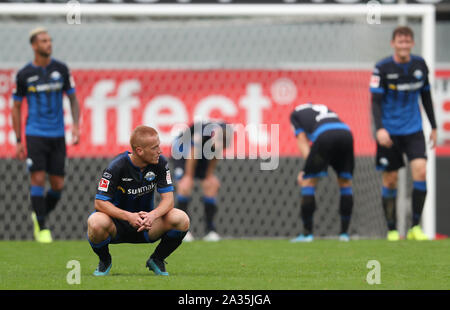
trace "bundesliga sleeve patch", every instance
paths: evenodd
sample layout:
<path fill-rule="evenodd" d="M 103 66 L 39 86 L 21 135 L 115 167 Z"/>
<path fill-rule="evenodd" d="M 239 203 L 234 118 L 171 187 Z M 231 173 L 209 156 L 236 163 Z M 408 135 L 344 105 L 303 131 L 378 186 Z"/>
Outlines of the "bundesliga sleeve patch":
<path fill-rule="evenodd" d="M 107 192 L 108 190 L 110 181 L 104 178 L 102 178 L 99 183 L 98 190 L 101 191 Z"/>
<path fill-rule="evenodd" d="M 166 173 L 166 180 L 167 184 L 172 184 L 171 175 L 169 170 L 167 170 Z"/>
<path fill-rule="evenodd" d="M 372 75 L 370 81 L 370 87 L 373 88 L 378 88 L 380 85 L 380 77 L 376 75 Z"/>

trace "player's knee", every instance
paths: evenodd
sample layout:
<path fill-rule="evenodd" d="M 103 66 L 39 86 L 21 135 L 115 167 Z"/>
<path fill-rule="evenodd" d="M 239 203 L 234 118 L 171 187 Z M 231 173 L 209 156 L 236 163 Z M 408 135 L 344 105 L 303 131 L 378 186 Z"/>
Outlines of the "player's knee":
<path fill-rule="evenodd" d="M 87 222 L 88 226 L 88 230 L 89 232 L 94 234 L 98 233 L 102 233 L 107 230 L 108 225 L 110 221 L 110 220 L 107 215 L 100 212 L 93 213 L 95 214 L 90 215 Z"/>
<path fill-rule="evenodd" d="M 397 187 L 398 177 L 398 172 L 396 171 L 390 171 L 392 172 L 387 172 L 383 173 L 383 186 L 387 188 L 391 188 L 392 189 Z"/>
<path fill-rule="evenodd" d="M 202 182 L 204 194 L 207 196 L 216 196 L 217 193 L 221 185 L 219 180 L 216 176 L 212 175 L 204 179 L 204 181 Z"/>
<path fill-rule="evenodd" d="M 46 176 L 44 171 L 37 171 L 31 173 L 31 183 L 32 185 L 41 186 L 45 186 Z"/>
<path fill-rule="evenodd" d="M 426 165 L 418 165 L 414 167 L 412 173 L 414 181 L 415 180 L 421 181 L 426 180 Z"/>
<path fill-rule="evenodd" d="M 190 196 L 192 191 L 192 186 L 186 185 L 185 183 L 181 182 L 180 181 L 177 185 L 177 194 L 184 196 Z"/>
<path fill-rule="evenodd" d="M 186 212 L 176 208 L 174 208 L 169 211 L 169 213 L 165 216 L 165 220 L 169 223 L 167 223 L 169 227 L 173 228 L 177 228 L 179 230 L 185 231 L 189 229 L 190 225 L 190 220 Z"/>

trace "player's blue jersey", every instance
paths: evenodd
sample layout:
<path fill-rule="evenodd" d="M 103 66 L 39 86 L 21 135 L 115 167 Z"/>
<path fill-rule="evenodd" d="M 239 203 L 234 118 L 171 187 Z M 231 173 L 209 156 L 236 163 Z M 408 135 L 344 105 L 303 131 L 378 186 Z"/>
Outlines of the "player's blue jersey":
<path fill-rule="evenodd" d="M 165 157 L 161 155 L 157 164 L 150 164 L 142 170 L 131 162 L 128 150 L 115 157 L 104 171 L 98 185 L 97 192 L 95 199 L 112 202 L 115 206 L 130 212 L 136 212 L 143 211 L 148 212 L 154 209 L 154 193 L 155 189 L 160 193 L 173 192 L 174 188 L 172 182 L 168 163 Z"/>
<path fill-rule="evenodd" d="M 320 104 L 305 103 L 297 106 L 291 114 L 290 119 L 294 132 L 296 136 L 304 131 L 310 141 L 314 142 L 320 134 L 326 131 L 340 129 L 351 131 L 347 124 L 343 123 L 335 112 L 331 111 L 327 106 Z"/>
<path fill-rule="evenodd" d="M 374 94 L 382 94 L 382 113 L 381 118 L 383 127 L 392 135 L 408 135 L 422 130 L 422 121 L 419 104 L 419 97 L 422 91 L 429 91 L 430 87 L 428 79 L 428 68 L 423 58 L 412 54 L 409 63 L 396 63 L 392 56 L 379 61 L 376 65 L 373 72 L 370 83 L 370 91 Z"/>
<path fill-rule="evenodd" d="M 68 95 L 75 93 L 74 83 L 67 66 L 62 62 L 52 59 L 50 63 L 45 67 L 40 67 L 29 63 L 18 72 L 16 78 L 16 88 L 13 94 L 13 99 L 17 101 L 22 101 L 26 96 L 28 105 L 28 115 L 25 130 L 26 135 L 32 136 L 49 137 L 64 137 L 63 93 L 64 92 Z"/>

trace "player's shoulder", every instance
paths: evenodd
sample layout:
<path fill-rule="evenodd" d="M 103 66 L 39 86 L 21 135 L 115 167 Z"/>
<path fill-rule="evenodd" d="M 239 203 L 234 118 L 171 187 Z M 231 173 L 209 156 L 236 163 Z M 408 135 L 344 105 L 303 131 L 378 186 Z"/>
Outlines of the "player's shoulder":
<path fill-rule="evenodd" d="M 128 151 L 126 151 L 124 152 L 119 154 L 112 159 L 109 163 L 106 169 L 111 171 L 114 170 L 119 170 L 127 164 L 129 160 L 128 155 L 129 154 Z"/>
<path fill-rule="evenodd" d="M 52 58 L 52 60 L 51 65 L 56 68 L 59 68 L 65 71 L 67 71 L 69 70 L 68 65 L 64 62 L 54 58 Z"/>
<path fill-rule="evenodd" d="M 165 169 L 168 169 L 168 160 L 164 155 L 160 155 L 159 160 L 157 166 L 161 167 Z"/>
<path fill-rule="evenodd" d="M 16 72 L 16 76 L 19 78 L 24 78 L 29 75 L 34 73 L 35 72 L 35 68 L 30 61 L 29 63 L 28 63 L 22 67 Z"/>
<path fill-rule="evenodd" d="M 375 68 L 382 69 L 387 66 L 394 64 L 394 61 L 392 56 L 388 56 L 383 58 L 377 62 L 376 61 Z"/>
<path fill-rule="evenodd" d="M 426 62 L 424 58 L 418 55 L 411 54 L 411 61 L 414 63 L 419 64 L 423 66 L 427 67 Z"/>

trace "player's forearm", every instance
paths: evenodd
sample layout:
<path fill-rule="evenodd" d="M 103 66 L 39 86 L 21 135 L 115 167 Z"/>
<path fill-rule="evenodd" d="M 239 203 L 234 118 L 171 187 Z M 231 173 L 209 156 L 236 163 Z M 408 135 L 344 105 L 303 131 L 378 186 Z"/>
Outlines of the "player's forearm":
<path fill-rule="evenodd" d="M 309 145 L 306 145 L 302 143 L 301 145 L 299 142 L 299 149 L 302 155 L 305 159 L 309 156 L 310 150 L 310 149 Z"/>
<path fill-rule="evenodd" d="M 12 121 L 13 129 L 16 135 L 16 137 L 20 139 L 21 137 L 21 115 L 20 104 L 14 102 L 14 105 L 12 109 Z"/>
<path fill-rule="evenodd" d="M 382 128 L 383 128 L 382 119 L 382 110 L 381 106 L 382 102 L 382 95 L 380 94 L 372 94 L 372 116 L 376 131 Z"/>
<path fill-rule="evenodd" d="M 155 218 L 159 218 L 159 217 L 163 216 L 172 209 L 174 208 L 174 196 L 172 192 L 162 194 L 162 198 L 160 202 L 157 207 L 154 210 L 150 211 L 154 214 Z"/>
<path fill-rule="evenodd" d="M 73 123 L 76 126 L 80 125 L 79 124 L 79 117 L 80 113 L 79 104 L 75 94 L 71 94 L 70 96 L 69 94 L 69 98 L 71 106 L 71 112 Z"/>
<path fill-rule="evenodd" d="M 111 217 L 123 220 L 128 220 L 128 211 L 121 209 L 117 207 L 113 204 L 111 202 L 100 200 L 96 199 L 98 200 L 95 200 L 95 209 L 100 212 L 104 213 L 110 216 Z"/>
<path fill-rule="evenodd" d="M 297 135 L 297 144 L 300 151 L 300 152 L 304 158 L 307 158 L 309 156 L 310 150 L 310 146 L 309 141 L 305 133 L 303 132 Z"/>
<path fill-rule="evenodd" d="M 437 126 L 432 102 L 431 93 L 430 91 L 422 91 L 421 93 L 422 103 L 427 116 L 430 122 L 431 128 L 436 130 Z"/>

